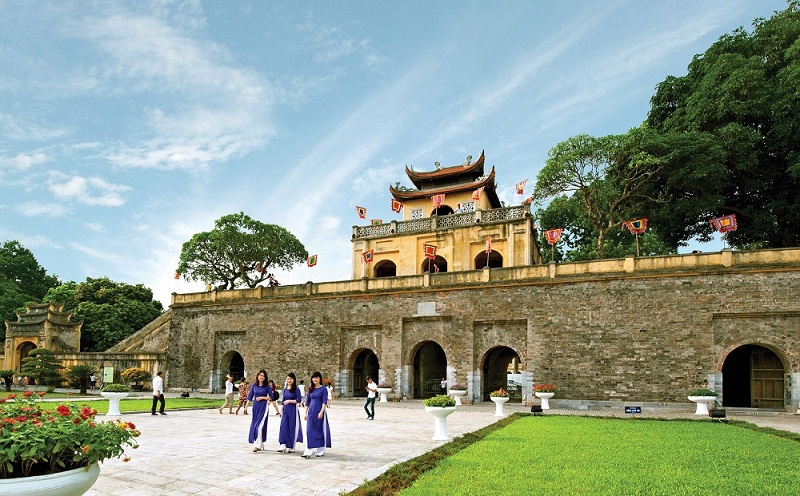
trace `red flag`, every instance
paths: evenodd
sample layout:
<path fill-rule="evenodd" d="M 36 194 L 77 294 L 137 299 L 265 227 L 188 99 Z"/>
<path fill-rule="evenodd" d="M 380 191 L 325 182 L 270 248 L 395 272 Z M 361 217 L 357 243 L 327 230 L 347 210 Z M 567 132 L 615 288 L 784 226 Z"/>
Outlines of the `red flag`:
<path fill-rule="evenodd" d="M 391 210 L 399 214 L 403 207 L 403 202 L 401 202 L 393 198 L 391 200 Z"/>
<path fill-rule="evenodd" d="M 363 207 L 357 206 L 356 205 L 356 209 L 359 216 L 359 218 L 363 219 L 366 218 L 367 209 Z"/>
<path fill-rule="evenodd" d="M 374 249 L 362 253 L 363 261 L 366 263 L 370 263 L 373 261 L 374 255 Z"/>
<path fill-rule="evenodd" d="M 472 199 L 476 201 L 480 200 L 480 197 L 485 188 L 486 187 L 482 186 L 474 191 L 472 197 Z"/>
<path fill-rule="evenodd" d="M 308 256 L 307 263 L 308 267 L 312 267 L 316 265 L 316 263 L 317 265 L 318 255 L 313 255 L 309 257 Z"/>
<path fill-rule="evenodd" d="M 445 198 L 445 194 L 436 194 L 438 195 L 433 195 L 431 198 L 433 205 L 437 208 L 441 205 Z"/>
<path fill-rule="evenodd" d="M 488 255 L 492 251 L 491 246 L 492 248 L 492 241 L 491 237 L 488 237 L 486 243 L 486 252 Z"/>
<path fill-rule="evenodd" d="M 647 227 L 647 221 L 646 217 L 641 219 L 638 219 L 630 221 L 624 221 L 623 225 L 628 228 L 629 231 L 634 234 L 641 234 L 645 232 Z"/>
<path fill-rule="evenodd" d="M 181 276 L 180 272 L 178 272 L 176 271 L 174 275 L 174 279 L 179 280 Z"/>
<path fill-rule="evenodd" d="M 561 237 L 562 232 L 562 228 L 557 228 L 559 229 L 546 230 L 544 233 L 548 243 L 552 245 L 559 241 Z"/>
<path fill-rule="evenodd" d="M 438 246 L 434 245 L 424 244 L 423 247 L 425 256 L 430 259 L 435 259 Z"/>
<path fill-rule="evenodd" d="M 721 233 L 724 233 L 730 231 L 735 231 L 738 227 L 735 214 L 728 215 L 710 219 L 710 223 L 713 229 Z"/>
<path fill-rule="evenodd" d="M 516 193 L 519 195 L 523 195 L 524 193 L 524 189 L 527 182 L 527 178 L 519 183 L 518 182 L 515 186 Z"/>

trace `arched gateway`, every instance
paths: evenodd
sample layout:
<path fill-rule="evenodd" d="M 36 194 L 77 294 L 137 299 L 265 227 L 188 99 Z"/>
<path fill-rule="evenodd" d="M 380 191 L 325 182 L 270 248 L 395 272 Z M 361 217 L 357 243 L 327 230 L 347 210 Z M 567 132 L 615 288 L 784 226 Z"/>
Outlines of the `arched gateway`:
<path fill-rule="evenodd" d="M 737 348 L 727 355 L 722 368 L 723 406 L 732 407 L 785 409 L 786 401 L 786 369 L 780 357 L 773 351 L 763 346 L 752 344 L 748 344 Z"/>
<path fill-rule="evenodd" d="M 447 377 L 447 361 L 445 353 L 443 349 L 438 343 L 431 341 L 425 341 L 418 346 L 413 354 L 413 378 L 411 382 L 410 387 L 412 394 L 412 398 L 427 398 L 439 394 L 441 379 Z"/>

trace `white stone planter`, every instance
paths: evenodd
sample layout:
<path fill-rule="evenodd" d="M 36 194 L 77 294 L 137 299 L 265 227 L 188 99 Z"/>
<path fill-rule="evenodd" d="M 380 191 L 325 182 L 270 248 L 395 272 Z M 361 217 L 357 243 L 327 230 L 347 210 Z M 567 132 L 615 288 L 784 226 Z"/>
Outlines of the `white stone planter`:
<path fill-rule="evenodd" d="M 104 415 L 109 416 L 113 416 L 120 417 L 121 415 L 119 405 L 120 407 L 120 400 L 128 396 L 130 394 L 127 392 L 101 392 L 101 396 L 109 399 L 109 405 L 108 412 Z"/>
<path fill-rule="evenodd" d="M 448 440 L 449 438 L 446 426 L 446 418 L 456 410 L 456 406 L 448 407 L 430 407 L 426 406 L 424 410 L 434 416 L 435 424 L 434 434 L 431 440 Z"/>
<path fill-rule="evenodd" d="M 460 406 L 463 404 L 461 398 L 463 396 L 466 394 L 466 390 L 450 390 L 449 393 L 455 400 L 456 402 L 456 406 Z"/>
<path fill-rule="evenodd" d="M 498 397 L 490 396 L 491 401 L 495 402 L 496 407 L 495 411 L 494 416 L 500 416 L 500 417 L 504 416 L 504 404 L 509 401 L 510 397 Z"/>
<path fill-rule="evenodd" d="M 709 415 L 708 404 L 713 403 L 716 401 L 716 396 L 688 396 L 687 398 L 691 401 L 696 403 L 696 408 L 695 415 Z"/>
<path fill-rule="evenodd" d="M 88 468 L 84 467 L 59 473 L 28 477 L 23 477 L 8 479 L 0 479 L 0 493 L 4 496 L 81 496 L 96 482 L 100 472 L 99 464 L 95 463 Z"/>
<path fill-rule="evenodd" d="M 555 393 L 553 392 L 534 392 L 535 396 L 541 399 L 541 404 L 542 410 L 550 409 L 549 403 L 549 399 L 553 397 Z"/>
<path fill-rule="evenodd" d="M 391 392 L 393 388 L 385 388 L 379 387 L 378 386 L 377 391 L 380 395 L 380 403 L 384 403 L 388 402 L 387 398 L 387 394 Z"/>

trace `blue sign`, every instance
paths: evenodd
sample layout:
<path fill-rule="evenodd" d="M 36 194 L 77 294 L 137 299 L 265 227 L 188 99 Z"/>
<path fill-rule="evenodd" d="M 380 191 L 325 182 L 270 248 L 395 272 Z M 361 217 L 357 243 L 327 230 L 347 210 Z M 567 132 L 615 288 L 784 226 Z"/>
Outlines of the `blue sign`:
<path fill-rule="evenodd" d="M 641 414 L 641 407 L 639 406 L 625 406 L 625 413 L 628 414 Z"/>

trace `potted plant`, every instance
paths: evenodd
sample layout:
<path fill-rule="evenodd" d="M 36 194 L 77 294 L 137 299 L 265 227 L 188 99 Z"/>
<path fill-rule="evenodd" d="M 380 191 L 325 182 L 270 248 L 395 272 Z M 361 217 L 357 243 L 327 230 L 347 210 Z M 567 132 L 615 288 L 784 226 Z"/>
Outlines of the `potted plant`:
<path fill-rule="evenodd" d="M 111 383 L 104 386 L 101 391 L 101 395 L 109 400 L 109 407 L 106 416 L 114 416 L 118 417 L 121 416 L 120 407 L 120 400 L 128 396 L 131 390 L 130 386 L 116 383 Z"/>
<path fill-rule="evenodd" d="M 145 388 L 143 383 L 149 382 L 152 378 L 152 374 L 148 370 L 137 367 L 132 367 L 123 371 L 120 376 L 123 381 L 131 385 L 131 388 L 136 391 L 141 391 Z"/>
<path fill-rule="evenodd" d="M 456 384 L 451 385 L 449 389 L 449 393 L 455 400 L 457 406 L 462 405 L 461 397 L 466 394 L 467 390 L 466 386 L 458 383 L 454 383 Z"/>
<path fill-rule="evenodd" d="M 549 399 L 553 397 L 556 390 L 556 384 L 534 384 L 533 389 L 534 395 L 541 400 L 541 404 L 542 410 L 550 409 L 549 403 Z"/>
<path fill-rule="evenodd" d="M 391 384 L 385 381 L 381 381 L 381 382 L 377 384 L 377 390 L 380 395 L 380 402 L 387 402 L 387 394 L 391 392 L 392 388 Z"/>
<path fill-rule="evenodd" d="M 688 399 L 696 404 L 696 408 L 695 415 L 709 415 L 708 404 L 716 402 L 716 393 L 710 389 L 704 388 L 692 390 L 688 394 Z"/>
<path fill-rule="evenodd" d="M 435 427 L 433 440 L 449 440 L 446 425 L 446 418 L 455 411 L 455 400 L 449 396 L 443 395 L 438 395 L 427 399 L 424 402 L 426 412 L 434 416 L 435 422 Z"/>
<path fill-rule="evenodd" d="M 41 494 L 53 495 L 62 494 L 83 494 L 96 480 L 100 471 L 99 462 L 115 457 L 123 457 L 124 462 L 129 459 L 125 454 L 125 446 L 138 447 L 135 439 L 140 433 L 132 423 L 114 420 L 101 422 L 95 420 L 96 411 L 86 406 L 79 406 L 68 403 L 46 403 L 36 401 L 36 395 L 30 390 L 19 396 L 12 394 L 0 399 L 0 494 L 7 496 Z M 60 487 L 69 492 L 59 492 Z M 39 398 L 47 393 L 39 392 Z"/>
<path fill-rule="evenodd" d="M 508 391 L 503 388 L 490 392 L 490 399 L 494 402 L 496 406 L 495 411 L 495 416 L 504 416 L 504 404 L 509 400 L 510 396 Z"/>

